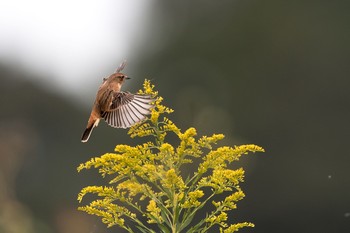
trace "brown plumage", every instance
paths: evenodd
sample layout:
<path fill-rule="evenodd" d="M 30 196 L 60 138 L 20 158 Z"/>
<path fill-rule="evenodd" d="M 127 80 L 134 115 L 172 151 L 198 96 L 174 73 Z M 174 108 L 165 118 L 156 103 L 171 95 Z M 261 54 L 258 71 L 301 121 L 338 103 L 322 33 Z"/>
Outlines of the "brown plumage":
<path fill-rule="evenodd" d="M 107 78 L 103 79 L 103 82 L 98 90 L 87 125 L 81 139 L 82 142 L 87 142 L 92 132 L 93 128 L 97 126 L 101 118 L 104 118 L 108 125 L 117 128 L 127 128 L 145 119 L 147 115 L 151 113 L 152 103 L 155 100 L 149 95 L 140 95 L 127 92 L 122 92 L 121 88 L 126 79 L 130 78 L 121 72 L 127 63 L 123 62 L 114 73 Z"/>

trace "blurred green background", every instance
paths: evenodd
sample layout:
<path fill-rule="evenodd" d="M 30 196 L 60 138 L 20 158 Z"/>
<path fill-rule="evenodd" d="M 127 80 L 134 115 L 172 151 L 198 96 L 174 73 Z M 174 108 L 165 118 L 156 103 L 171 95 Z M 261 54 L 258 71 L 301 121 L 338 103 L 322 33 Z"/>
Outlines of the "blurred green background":
<path fill-rule="evenodd" d="M 24 1 L 4 1 L 0 20 L 0 110 L 0 233 L 85 233 L 122 232 L 116 228 L 106 229 L 99 219 L 77 211 L 77 194 L 83 186 L 102 183 L 95 171 L 76 172 L 76 167 L 90 158 L 113 150 L 115 145 L 136 143 L 128 138 L 125 130 L 116 130 L 101 123 L 86 145 L 80 142 L 80 136 L 85 126 L 96 91 L 103 77 L 108 76 L 124 58 L 129 61 L 124 73 L 132 77 L 124 90 L 137 91 L 145 78 L 151 79 L 165 100 L 165 104 L 176 110 L 170 118 L 182 129 L 192 126 L 196 127 L 200 134 L 224 133 L 227 137 L 224 143 L 231 145 L 252 143 L 265 147 L 266 153 L 245 157 L 241 164 L 247 170 L 246 181 L 242 186 L 247 196 L 230 216 L 234 222 L 249 221 L 256 223 L 256 228 L 240 230 L 244 232 L 306 232 L 330 233 L 350 232 L 350 155 L 348 147 L 350 136 L 350 65 L 350 28 L 350 1 L 258 1 L 254 0 L 192 1 L 107 1 L 71 4 L 67 1 L 46 3 L 36 0 L 23 5 Z M 88 22 L 84 17 L 93 17 Z"/>

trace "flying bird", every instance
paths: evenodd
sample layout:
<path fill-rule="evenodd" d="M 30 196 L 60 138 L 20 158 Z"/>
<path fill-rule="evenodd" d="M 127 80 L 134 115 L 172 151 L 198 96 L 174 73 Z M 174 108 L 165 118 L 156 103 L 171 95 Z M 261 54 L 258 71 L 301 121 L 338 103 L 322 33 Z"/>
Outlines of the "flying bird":
<path fill-rule="evenodd" d="M 85 130 L 80 141 L 84 142 L 88 141 L 94 127 L 98 126 L 99 121 L 103 118 L 109 126 L 116 128 L 127 128 L 145 119 L 150 114 L 153 107 L 152 103 L 154 100 L 151 95 L 145 95 L 133 94 L 129 92 L 124 92 L 120 90 L 125 81 L 130 78 L 121 72 L 126 66 L 125 60 L 117 69 L 116 71 L 107 78 L 104 78 L 102 83 L 97 92 L 95 101 Z"/>

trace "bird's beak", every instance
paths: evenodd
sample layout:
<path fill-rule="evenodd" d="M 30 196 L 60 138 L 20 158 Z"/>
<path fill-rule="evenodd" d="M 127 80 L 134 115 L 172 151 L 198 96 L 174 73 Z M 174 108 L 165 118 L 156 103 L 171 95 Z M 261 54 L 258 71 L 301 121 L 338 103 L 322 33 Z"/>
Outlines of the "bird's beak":
<path fill-rule="evenodd" d="M 130 79 L 130 77 L 126 76 L 125 79 Z"/>

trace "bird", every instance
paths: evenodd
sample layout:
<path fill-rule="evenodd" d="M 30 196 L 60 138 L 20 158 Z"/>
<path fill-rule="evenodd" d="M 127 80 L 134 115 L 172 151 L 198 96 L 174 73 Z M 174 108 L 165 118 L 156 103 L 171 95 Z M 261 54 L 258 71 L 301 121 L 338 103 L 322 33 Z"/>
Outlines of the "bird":
<path fill-rule="evenodd" d="M 94 128 L 98 126 L 100 120 L 104 119 L 109 126 L 116 128 L 128 128 L 139 122 L 145 120 L 152 110 L 155 99 L 150 95 L 133 94 L 129 92 L 120 91 L 126 79 L 127 80 L 131 78 L 120 72 L 126 67 L 126 60 L 119 65 L 119 66 L 114 73 L 107 78 L 104 78 L 97 92 L 96 96 L 86 128 L 83 133 L 81 139 L 84 143 L 88 141 Z"/>

